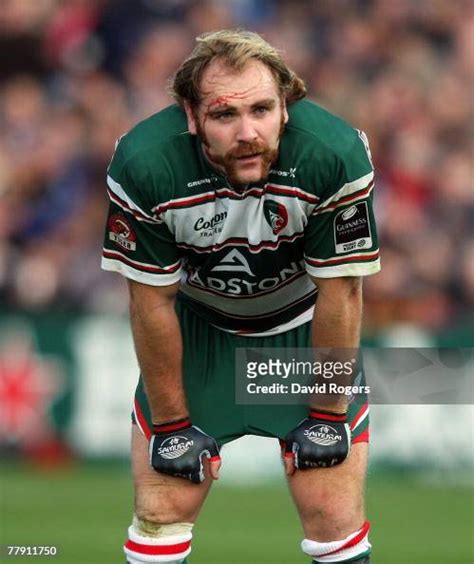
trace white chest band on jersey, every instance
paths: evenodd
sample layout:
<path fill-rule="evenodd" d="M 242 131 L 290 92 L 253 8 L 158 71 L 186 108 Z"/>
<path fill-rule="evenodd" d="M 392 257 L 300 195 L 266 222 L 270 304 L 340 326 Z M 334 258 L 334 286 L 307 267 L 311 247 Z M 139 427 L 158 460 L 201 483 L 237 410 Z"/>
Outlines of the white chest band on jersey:
<path fill-rule="evenodd" d="M 191 544 L 193 523 L 155 524 L 149 521 L 144 521 L 134 516 L 132 524 L 128 530 L 128 538 L 124 546 L 124 550 L 129 564 L 157 564 L 161 563 L 166 564 L 180 564 L 191 553 Z"/>
<path fill-rule="evenodd" d="M 301 547 L 304 553 L 314 558 L 317 563 L 335 563 L 344 562 L 370 552 L 371 545 L 368 539 L 370 524 L 367 520 L 360 529 L 341 540 L 326 542 L 321 542 L 305 539 L 301 542 Z"/>

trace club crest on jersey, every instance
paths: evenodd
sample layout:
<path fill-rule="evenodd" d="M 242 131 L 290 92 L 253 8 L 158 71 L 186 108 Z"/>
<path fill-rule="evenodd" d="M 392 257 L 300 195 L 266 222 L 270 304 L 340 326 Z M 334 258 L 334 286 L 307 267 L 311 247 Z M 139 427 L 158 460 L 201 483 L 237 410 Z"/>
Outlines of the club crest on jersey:
<path fill-rule="evenodd" d="M 288 212 L 285 206 L 275 201 L 269 200 L 264 201 L 264 216 L 266 220 L 271 227 L 274 234 L 281 232 L 288 223 Z"/>
<path fill-rule="evenodd" d="M 136 235 L 126 217 L 121 213 L 117 213 L 109 218 L 108 223 L 109 235 L 109 239 L 119 245 L 123 249 L 127 251 L 136 251 Z"/>

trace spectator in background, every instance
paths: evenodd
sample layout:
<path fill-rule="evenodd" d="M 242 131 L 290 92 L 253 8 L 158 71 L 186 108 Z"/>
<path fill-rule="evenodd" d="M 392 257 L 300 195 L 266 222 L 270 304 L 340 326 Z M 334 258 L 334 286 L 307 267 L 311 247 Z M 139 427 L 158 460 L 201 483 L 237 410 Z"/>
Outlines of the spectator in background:
<path fill-rule="evenodd" d="M 101 0 L 93 3 L 82 0 L 7 1 L 0 12 L 0 47 L 10 55 L 0 61 L 0 295 L 7 306 L 28 310 L 65 309 L 87 311 L 123 311 L 125 290 L 115 278 L 99 271 L 97 260 L 106 205 L 103 172 L 116 139 L 138 120 L 167 105 L 166 81 L 198 32 L 234 26 L 252 27 L 285 52 L 289 64 L 308 81 L 311 97 L 369 134 L 378 177 L 378 213 L 384 268 L 381 274 L 366 281 L 366 329 L 373 333 L 398 322 L 412 323 L 435 333 L 462 320 L 474 305 L 472 264 L 474 220 L 472 108 L 469 85 L 474 78 L 474 7 L 466 0 L 450 4 L 439 0 L 385 2 L 381 0 L 317 2 L 281 0 L 231 0 L 225 2 Z"/>

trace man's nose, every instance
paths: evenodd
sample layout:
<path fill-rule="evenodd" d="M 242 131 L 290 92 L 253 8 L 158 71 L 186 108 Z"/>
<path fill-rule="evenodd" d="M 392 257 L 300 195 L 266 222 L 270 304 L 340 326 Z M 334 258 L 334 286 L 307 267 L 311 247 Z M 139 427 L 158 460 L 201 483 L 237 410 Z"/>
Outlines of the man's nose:
<path fill-rule="evenodd" d="M 239 128 L 237 132 L 237 140 L 241 142 L 250 142 L 256 140 L 258 136 L 253 120 L 247 117 L 242 117 L 239 123 Z"/>

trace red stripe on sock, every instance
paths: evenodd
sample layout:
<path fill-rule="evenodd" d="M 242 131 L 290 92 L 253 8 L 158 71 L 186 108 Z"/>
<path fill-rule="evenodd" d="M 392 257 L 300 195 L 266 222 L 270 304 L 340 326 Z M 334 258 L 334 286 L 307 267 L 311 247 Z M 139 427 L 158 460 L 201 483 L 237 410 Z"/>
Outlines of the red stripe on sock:
<path fill-rule="evenodd" d="M 359 532 L 351 539 L 344 544 L 344 545 L 337 549 L 323 555 L 326 556 L 336 553 L 354 546 L 360 542 L 367 534 L 370 528 L 370 524 L 367 520 L 363 525 Z"/>
<path fill-rule="evenodd" d="M 191 541 L 188 541 L 181 543 L 169 545 L 148 545 L 135 542 L 131 540 L 127 540 L 125 547 L 130 550 L 141 554 L 152 555 L 176 555 L 181 553 L 185 551 L 190 547 Z"/>

